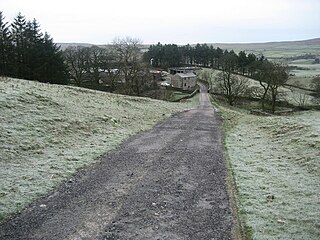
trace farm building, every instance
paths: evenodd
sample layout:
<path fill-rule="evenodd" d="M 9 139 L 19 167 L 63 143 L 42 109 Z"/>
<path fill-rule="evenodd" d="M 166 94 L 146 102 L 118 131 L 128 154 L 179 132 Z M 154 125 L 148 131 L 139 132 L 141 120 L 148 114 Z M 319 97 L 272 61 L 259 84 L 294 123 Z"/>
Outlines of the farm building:
<path fill-rule="evenodd" d="M 174 68 L 170 68 L 169 67 L 168 72 L 173 75 L 177 73 L 191 73 L 195 71 L 197 69 L 194 67 L 172 67 Z"/>
<path fill-rule="evenodd" d="M 185 73 L 177 73 L 174 75 L 172 77 L 171 81 L 172 87 L 177 88 L 179 88 L 183 90 L 193 90 L 196 85 L 196 75 L 192 72 L 187 72 Z"/>

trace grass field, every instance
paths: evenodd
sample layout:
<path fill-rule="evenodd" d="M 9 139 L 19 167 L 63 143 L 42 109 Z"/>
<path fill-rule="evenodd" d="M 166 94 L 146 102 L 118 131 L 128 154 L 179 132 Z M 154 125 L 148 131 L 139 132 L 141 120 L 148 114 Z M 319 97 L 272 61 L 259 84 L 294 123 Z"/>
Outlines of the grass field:
<path fill-rule="evenodd" d="M 320 74 L 320 64 L 313 64 L 315 58 L 303 59 L 299 59 L 294 60 L 292 59 L 301 57 L 305 58 L 306 55 L 311 55 L 315 56 L 320 57 L 320 38 L 315 39 L 300 41 L 277 42 L 257 43 L 229 43 L 231 44 L 223 43 L 217 43 L 211 44 L 215 47 L 219 47 L 223 49 L 234 50 L 235 52 L 246 51 L 246 53 L 253 53 L 257 56 L 263 55 L 270 60 L 277 61 L 279 60 L 287 62 L 289 66 L 296 66 L 305 69 L 292 70 L 290 73 L 295 76 L 290 76 L 288 83 L 290 84 L 312 89 L 312 85 L 311 83 L 312 79 Z"/>
<path fill-rule="evenodd" d="M 60 183 L 69 177 L 78 169 L 93 163 L 104 153 L 114 148 L 125 139 L 138 132 L 149 129 L 158 122 L 168 117 L 173 113 L 197 105 L 197 101 L 193 99 L 184 103 L 172 103 L 143 98 L 125 96 L 106 93 L 74 87 L 44 84 L 30 81 L 13 79 L 0 79 L 0 154 L 1 158 L 0 165 L 0 221 L 12 214 L 21 210 L 34 200 L 50 191 Z"/>
<path fill-rule="evenodd" d="M 320 233 L 320 144 L 320 112 L 307 111 L 284 117 L 265 117 L 250 115 L 243 111 L 226 107 L 219 105 L 220 110 L 224 119 L 226 156 L 231 166 L 230 171 L 233 175 L 237 190 L 240 218 L 244 224 L 246 230 L 253 239 L 262 240 L 291 239 L 303 239 L 314 240 L 319 239 Z"/>
<path fill-rule="evenodd" d="M 284 58 L 288 58 L 300 56 L 308 54 L 314 54 L 320 56 L 320 38 L 308 40 L 300 41 L 292 41 L 257 43 L 213 43 L 212 45 L 215 47 L 219 47 L 223 49 L 227 49 L 229 50 L 233 49 L 235 52 L 244 51 L 248 53 L 254 53 L 255 55 L 259 55 L 263 54 L 266 57 L 270 59 Z"/>
<path fill-rule="evenodd" d="M 312 81 L 316 76 L 320 76 L 320 64 L 314 64 L 314 59 L 300 59 L 298 60 L 290 61 L 288 65 L 293 67 L 297 67 L 300 69 L 294 69 L 290 71 L 291 76 L 290 77 L 288 81 L 288 85 L 289 84 L 300 86 L 311 89 L 313 89 Z"/>

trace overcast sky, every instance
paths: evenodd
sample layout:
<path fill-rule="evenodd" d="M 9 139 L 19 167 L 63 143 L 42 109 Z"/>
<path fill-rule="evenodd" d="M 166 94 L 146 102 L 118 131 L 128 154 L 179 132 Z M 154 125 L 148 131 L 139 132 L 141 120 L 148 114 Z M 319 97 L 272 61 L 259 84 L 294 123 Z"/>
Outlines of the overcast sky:
<path fill-rule="evenodd" d="M 100 44 L 110 43 L 116 37 L 130 36 L 141 39 L 145 43 L 170 43 L 185 44 L 189 43 L 240 42 L 259 42 L 293 40 L 300 40 L 320 37 L 320 0 L 180 0 L 89 0 L 85 1 L 77 0 L 56 0 L 52 1 L 40 0 L 1 0 L 0 12 L 2 10 L 7 22 L 12 22 L 13 18 L 20 12 L 28 19 L 37 19 L 43 31 L 47 31 L 53 38 L 55 42 L 74 42 Z"/>

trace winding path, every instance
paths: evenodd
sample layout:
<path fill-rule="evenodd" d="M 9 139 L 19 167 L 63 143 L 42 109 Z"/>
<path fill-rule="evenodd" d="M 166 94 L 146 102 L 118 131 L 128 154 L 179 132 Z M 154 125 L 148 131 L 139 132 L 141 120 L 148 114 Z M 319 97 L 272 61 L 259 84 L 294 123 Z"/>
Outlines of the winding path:
<path fill-rule="evenodd" d="M 200 85 L 200 107 L 177 114 L 156 126 L 151 130 L 133 137 L 122 144 L 115 150 L 104 156 L 99 163 L 91 168 L 78 173 L 73 180 L 65 183 L 49 196 L 38 201 L 20 215 L 6 223 L 0 225 L 0 239 L 103 239 L 107 240 L 116 239 L 180 240 L 232 239 L 232 231 L 234 220 L 230 206 L 225 180 L 226 176 L 225 164 L 223 160 L 223 151 L 221 127 L 221 120 L 216 114 L 209 101 L 206 86 Z"/>

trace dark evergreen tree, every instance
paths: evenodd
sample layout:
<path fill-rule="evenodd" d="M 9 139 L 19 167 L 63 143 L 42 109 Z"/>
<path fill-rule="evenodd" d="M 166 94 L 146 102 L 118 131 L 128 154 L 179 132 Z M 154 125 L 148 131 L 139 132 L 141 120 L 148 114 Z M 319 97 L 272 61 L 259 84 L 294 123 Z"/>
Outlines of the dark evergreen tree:
<path fill-rule="evenodd" d="M 258 60 L 256 56 L 254 55 L 256 54 L 250 53 L 249 53 L 247 58 L 248 70 L 248 74 L 251 76 L 255 73 L 256 69 L 256 65 L 257 65 L 256 63 Z"/>
<path fill-rule="evenodd" d="M 244 75 L 246 72 L 246 68 L 248 64 L 248 61 L 247 56 L 245 52 L 246 51 L 240 51 L 238 55 L 238 63 L 239 69 L 241 74 Z"/>
<path fill-rule="evenodd" d="M 42 82 L 47 82 L 55 84 L 67 84 L 69 83 L 67 67 L 64 62 L 63 54 L 59 47 L 53 42 L 53 40 L 48 33 L 45 33 L 40 45 L 38 48 L 39 54 L 37 59 L 42 60 L 35 70 L 36 74 L 35 78 Z"/>
<path fill-rule="evenodd" d="M 27 66 L 27 57 L 26 50 L 27 52 L 26 34 L 27 22 L 24 16 L 19 13 L 17 17 L 15 18 L 13 23 L 11 25 L 11 34 L 12 42 L 14 47 L 13 56 L 13 63 L 15 71 L 13 72 L 13 76 L 16 77 L 21 78 L 25 78 L 28 74 L 29 70 Z"/>
<path fill-rule="evenodd" d="M 68 81 L 66 67 L 60 49 L 53 43 L 53 39 L 47 34 L 41 33 L 40 25 L 34 18 L 33 21 L 27 21 L 25 17 L 20 12 L 11 24 L 11 28 L 9 32 L 9 37 L 11 45 L 5 50 L 10 52 L 10 59 L 13 59 L 10 63 L 10 73 L 7 75 L 23 79 L 36 80 L 43 82 L 66 84 Z"/>
<path fill-rule="evenodd" d="M 219 59 L 223 56 L 223 50 L 220 48 L 218 46 L 215 52 L 215 68 L 219 69 L 220 67 L 220 63 Z"/>
<path fill-rule="evenodd" d="M 12 69 L 12 65 L 10 61 L 11 60 L 12 48 L 13 48 L 12 43 L 10 37 L 10 33 L 8 25 L 7 21 L 6 23 L 2 12 L 0 12 L 0 76 L 10 76 L 11 74 Z"/>

